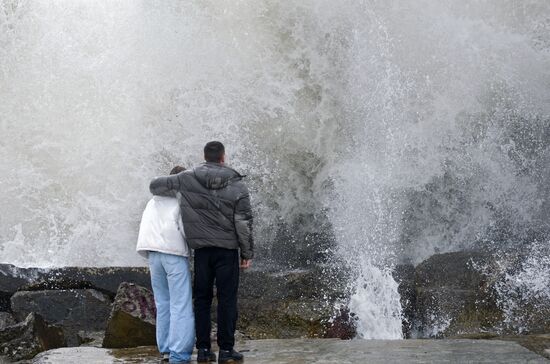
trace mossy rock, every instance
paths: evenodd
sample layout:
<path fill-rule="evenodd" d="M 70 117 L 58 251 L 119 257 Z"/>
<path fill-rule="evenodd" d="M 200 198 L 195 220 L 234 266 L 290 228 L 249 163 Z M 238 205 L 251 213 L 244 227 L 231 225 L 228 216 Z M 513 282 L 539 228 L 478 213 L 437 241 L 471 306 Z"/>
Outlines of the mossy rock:
<path fill-rule="evenodd" d="M 416 288 L 415 317 L 417 330 L 425 337 L 446 337 L 469 334 L 477 334 L 488 332 L 499 334 L 502 329 L 503 313 L 497 302 L 495 292 L 492 287 L 492 278 L 477 268 L 480 264 L 489 268 L 494 262 L 489 254 L 480 252 L 458 252 L 434 255 L 416 267 L 415 280 Z"/>
<path fill-rule="evenodd" d="M 146 288 L 130 283 L 122 283 L 119 288 L 113 304 L 112 310 L 105 333 L 105 337 L 103 341 L 103 347 L 108 348 L 125 348 L 152 345 L 156 345 L 156 309 L 152 292 Z"/>

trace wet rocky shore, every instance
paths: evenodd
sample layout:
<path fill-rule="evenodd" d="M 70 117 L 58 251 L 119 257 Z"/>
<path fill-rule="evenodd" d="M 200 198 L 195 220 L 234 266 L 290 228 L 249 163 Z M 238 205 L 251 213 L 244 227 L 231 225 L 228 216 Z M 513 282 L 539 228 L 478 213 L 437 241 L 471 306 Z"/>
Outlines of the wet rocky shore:
<path fill-rule="evenodd" d="M 54 269 L 20 268 L 3 263 L 0 267 L 0 354 L 5 362 L 37 360 L 42 363 L 49 363 L 47 357 L 78 357 L 84 355 L 105 356 L 105 362 L 146 362 L 155 356 L 155 310 L 147 268 L 134 267 L 82 268 L 69 267 Z M 539 354 L 535 358 L 550 357 L 550 303 L 543 297 L 524 298 L 516 313 L 521 319 L 521 331 L 509 318 L 509 313 L 498 299 L 496 284 L 505 272 L 489 252 L 459 252 L 435 255 L 416 266 L 400 265 L 394 267 L 394 277 L 399 284 L 403 314 L 403 334 L 405 338 L 431 338 L 459 340 L 454 344 L 483 340 L 487 351 L 497 353 L 503 339 Z M 241 275 L 238 336 L 242 345 L 259 350 L 265 345 L 255 343 L 260 339 L 287 339 L 283 341 L 262 341 L 291 353 L 294 342 L 297 357 L 303 357 L 302 351 L 311 352 L 299 339 L 350 339 L 356 337 L 354 313 L 346 309 L 346 300 L 349 294 L 345 288 L 345 278 L 316 265 L 310 269 L 285 272 L 258 269 L 245 272 Z M 335 350 L 356 350 L 355 356 L 366 350 L 376 359 L 376 344 L 361 340 L 352 340 L 353 344 L 337 344 L 324 340 L 311 342 L 314 348 L 320 342 L 331 343 Z M 410 345 L 410 350 L 445 347 L 445 340 L 432 345 L 425 340 L 404 340 L 395 346 L 398 353 L 400 345 Z M 286 358 L 280 363 L 300 363 Z M 146 355 L 138 349 L 124 350 L 138 347 L 145 348 Z M 256 362 L 264 362 L 259 353 Z"/>

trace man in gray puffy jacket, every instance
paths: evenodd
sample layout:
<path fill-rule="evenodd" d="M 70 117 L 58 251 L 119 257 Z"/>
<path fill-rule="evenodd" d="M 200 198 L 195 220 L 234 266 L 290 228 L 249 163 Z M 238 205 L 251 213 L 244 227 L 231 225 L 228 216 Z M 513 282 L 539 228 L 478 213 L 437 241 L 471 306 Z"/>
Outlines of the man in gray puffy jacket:
<path fill-rule="evenodd" d="M 225 165 L 225 148 L 221 142 L 208 142 L 204 149 L 205 163 L 173 176 L 155 178 L 150 185 L 150 190 L 154 195 L 169 196 L 177 196 L 179 200 L 186 239 L 190 247 L 195 250 L 194 263 L 195 274 L 194 285 L 194 297 L 198 358 L 199 362 L 215 361 L 216 357 L 211 351 L 210 335 L 211 329 L 210 311 L 212 302 L 214 280 L 216 283 L 218 304 L 217 315 L 218 326 L 217 341 L 220 348 L 218 363 L 241 362 L 244 356 L 234 350 L 234 335 L 237 317 L 237 296 L 239 276 L 239 266 L 244 269 L 249 268 L 253 257 L 254 247 L 252 232 L 252 214 L 248 189 L 241 179 L 245 177 Z"/>

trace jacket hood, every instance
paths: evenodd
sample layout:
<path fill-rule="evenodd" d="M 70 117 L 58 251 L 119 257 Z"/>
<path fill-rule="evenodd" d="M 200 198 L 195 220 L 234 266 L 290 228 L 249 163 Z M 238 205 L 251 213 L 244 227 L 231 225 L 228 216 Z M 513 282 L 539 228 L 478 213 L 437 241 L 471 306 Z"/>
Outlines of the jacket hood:
<path fill-rule="evenodd" d="M 195 167 L 193 171 L 195 177 L 199 183 L 208 189 L 215 190 L 224 188 L 233 180 L 240 180 L 245 176 L 243 176 L 233 169 L 221 164 L 207 162 Z"/>

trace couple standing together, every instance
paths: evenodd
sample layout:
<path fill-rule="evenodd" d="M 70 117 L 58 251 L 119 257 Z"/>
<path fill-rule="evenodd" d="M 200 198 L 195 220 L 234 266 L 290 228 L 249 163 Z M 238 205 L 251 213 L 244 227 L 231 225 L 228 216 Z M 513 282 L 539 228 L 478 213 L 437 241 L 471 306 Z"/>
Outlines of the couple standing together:
<path fill-rule="evenodd" d="M 237 363 L 243 361 L 243 356 L 234 350 L 234 336 L 237 318 L 237 296 L 240 268 L 249 268 L 253 257 L 252 215 L 248 190 L 242 180 L 244 176 L 225 165 L 225 148 L 221 142 L 208 142 L 204 148 L 204 163 L 188 171 L 179 166 L 173 168 L 169 176 L 152 179 L 150 190 L 154 196 L 148 203 L 142 218 L 136 251 L 148 258 L 155 301 L 157 309 L 156 334 L 158 348 L 164 359 L 172 363 L 189 363 L 196 334 L 197 362 L 216 362 L 216 356 L 210 349 L 211 319 L 210 315 L 215 281 L 218 304 L 217 311 L 217 342 L 220 349 L 218 357 L 218 363 Z M 194 250 L 194 307 L 193 311 L 190 267 L 189 260 L 190 248 Z"/>

